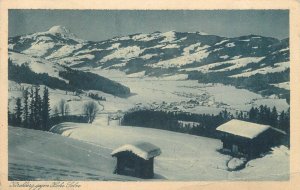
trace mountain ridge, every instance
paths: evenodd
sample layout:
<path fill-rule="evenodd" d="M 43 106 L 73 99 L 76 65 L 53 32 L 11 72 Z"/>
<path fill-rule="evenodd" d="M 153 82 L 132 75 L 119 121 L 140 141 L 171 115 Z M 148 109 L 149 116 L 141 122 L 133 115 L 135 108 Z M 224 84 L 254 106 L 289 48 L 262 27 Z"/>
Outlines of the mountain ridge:
<path fill-rule="evenodd" d="M 217 76 L 221 79 L 216 82 L 222 82 L 223 78 L 254 78 L 260 75 L 266 76 L 272 73 L 281 73 L 289 70 L 289 38 L 280 40 L 272 37 L 267 37 L 253 34 L 231 38 L 223 37 L 215 35 L 203 34 L 199 32 L 178 32 L 174 31 L 164 32 L 155 32 L 148 34 L 143 33 L 117 37 L 99 42 L 87 41 L 79 39 L 66 28 L 62 26 L 54 26 L 48 30 L 50 32 L 40 32 L 32 34 L 9 38 L 9 51 L 13 51 L 25 54 L 34 57 L 40 57 L 46 60 L 81 70 L 89 68 L 112 69 L 116 69 L 129 74 L 144 72 L 146 76 L 161 76 L 179 74 L 193 75 L 192 79 L 197 79 L 194 73 Z M 267 81 L 267 88 L 277 88 L 271 85 L 271 81 Z M 281 77 L 285 79 L 277 82 L 288 82 L 286 77 Z"/>

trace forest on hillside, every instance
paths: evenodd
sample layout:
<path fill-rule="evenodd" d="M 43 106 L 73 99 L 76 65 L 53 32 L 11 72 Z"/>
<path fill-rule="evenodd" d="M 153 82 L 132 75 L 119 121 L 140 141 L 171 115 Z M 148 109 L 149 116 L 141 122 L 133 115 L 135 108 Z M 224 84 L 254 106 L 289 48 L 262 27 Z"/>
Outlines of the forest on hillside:
<path fill-rule="evenodd" d="M 12 60 L 9 59 L 8 64 L 8 79 L 14 81 L 18 83 L 24 83 L 36 85 L 44 85 L 50 88 L 76 92 L 80 93 L 84 90 L 98 90 L 110 94 L 117 96 L 128 96 L 130 93 L 130 89 L 127 87 L 121 84 L 101 76 L 93 73 L 80 71 L 71 69 L 65 66 L 65 71 L 59 71 L 59 76 L 69 81 L 68 83 L 61 79 L 50 76 L 46 73 L 36 73 L 32 71 L 30 67 L 24 64 L 20 65 L 14 64 Z"/>
<path fill-rule="evenodd" d="M 219 72 L 204 73 L 200 72 L 190 72 L 188 78 L 192 80 L 197 80 L 201 83 L 221 83 L 227 85 L 232 85 L 238 88 L 243 88 L 264 95 L 270 95 L 275 94 L 282 98 L 286 99 L 289 104 L 290 102 L 290 91 L 285 89 L 279 88 L 270 84 L 277 83 L 286 82 L 290 80 L 289 75 L 291 70 L 287 69 L 287 70 L 277 73 L 256 74 L 248 77 L 240 77 L 236 78 L 232 77 L 227 77 L 239 73 L 237 70 L 224 72 L 221 73 Z"/>
<path fill-rule="evenodd" d="M 198 114 L 179 112 L 153 111 L 155 110 L 136 110 L 125 114 L 122 121 L 122 125 L 134 126 L 161 129 L 190 134 L 201 136 L 216 138 L 219 138 L 219 133 L 216 132 L 216 128 L 226 122 L 232 119 L 237 119 L 262 124 L 268 125 L 286 132 L 289 136 L 290 128 L 290 111 L 283 111 L 279 113 L 275 107 L 272 108 L 262 105 L 258 107 L 252 107 L 249 111 L 245 112 L 238 112 L 233 114 L 225 110 L 216 115 L 206 114 Z"/>

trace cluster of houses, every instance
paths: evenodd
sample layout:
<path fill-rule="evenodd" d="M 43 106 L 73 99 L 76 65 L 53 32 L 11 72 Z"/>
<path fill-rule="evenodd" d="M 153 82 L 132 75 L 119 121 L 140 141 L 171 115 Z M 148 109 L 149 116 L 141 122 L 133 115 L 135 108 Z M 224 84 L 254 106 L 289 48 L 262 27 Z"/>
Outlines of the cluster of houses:
<path fill-rule="evenodd" d="M 241 156 L 247 158 L 248 160 L 254 158 L 267 151 L 270 147 L 275 145 L 279 139 L 286 135 L 286 133 L 268 125 L 263 125 L 234 119 L 218 127 L 216 130 L 221 133 L 221 140 L 223 144 L 222 151 L 233 156 L 239 157 Z M 147 179 L 154 177 L 154 158 L 162 153 L 161 152 L 160 148 L 148 142 L 136 142 L 136 143 L 124 145 L 114 150 L 111 154 L 112 156 L 117 158 L 117 164 L 114 172 L 115 174 L 124 175 Z"/>

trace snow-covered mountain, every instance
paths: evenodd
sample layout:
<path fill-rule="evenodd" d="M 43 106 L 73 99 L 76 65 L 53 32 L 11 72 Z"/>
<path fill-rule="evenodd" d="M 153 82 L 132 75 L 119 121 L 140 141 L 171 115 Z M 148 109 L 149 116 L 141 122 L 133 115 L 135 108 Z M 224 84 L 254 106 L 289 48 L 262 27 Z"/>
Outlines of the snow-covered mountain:
<path fill-rule="evenodd" d="M 233 85 L 255 91 L 263 91 L 267 88 L 272 88 L 268 95 L 274 93 L 275 89 L 280 91 L 275 93 L 280 94 L 285 93 L 286 88 L 280 88 L 279 84 L 289 82 L 289 39 L 279 40 L 274 38 L 255 35 L 250 35 L 232 38 L 223 37 L 196 32 L 178 32 L 174 31 L 164 32 L 155 32 L 148 34 L 136 34 L 109 39 L 104 41 L 96 42 L 81 40 L 63 26 L 55 26 L 44 32 L 40 32 L 22 36 L 18 36 L 9 38 L 9 51 L 20 53 L 27 56 L 42 58 L 52 63 L 56 63 L 78 69 L 88 70 L 93 68 L 110 69 L 117 69 L 125 72 L 126 74 L 141 77 L 145 75 L 152 76 L 168 76 L 176 74 L 185 74 L 191 79 L 196 79 L 202 82 L 219 82 Z M 255 82 L 259 84 L 263 84 L 263 87 L 258 89 L 254 88 Z M 243 81 L 248 78 L 253 78 L 251 82 Z"/>

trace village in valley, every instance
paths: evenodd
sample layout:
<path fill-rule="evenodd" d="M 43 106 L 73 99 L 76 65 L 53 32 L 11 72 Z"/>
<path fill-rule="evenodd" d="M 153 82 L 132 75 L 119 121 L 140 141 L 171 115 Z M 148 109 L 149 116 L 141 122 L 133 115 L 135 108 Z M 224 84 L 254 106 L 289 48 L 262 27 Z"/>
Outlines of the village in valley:
<path fill-rule="evenodd" d="M 66 180 L 91 181 L 138 181 L 146 180 L 161 181 L 170 180 L 175 181 L 250 180 L 289 180 L 290 134 L 289 38 L 280 39 L 261 35 L 241 35 L 230 37 L 199 32 L 178 32 L 173 30 L 164 32 L 133 33 L 113 36 L 109 39 L 96 41 L 84 40 L 78 37 L 65 26 L 49 26 L 47 30 L 10 35 L 8 42 L 8 161 L 9 165 L 8 178 L 12 181 Z M 20 16 L 17 9 L 11 15 Z"/>

